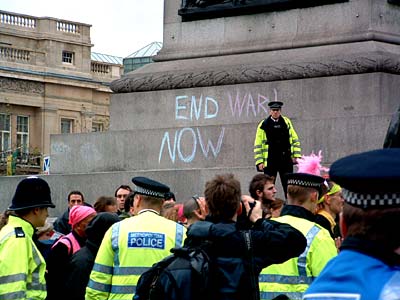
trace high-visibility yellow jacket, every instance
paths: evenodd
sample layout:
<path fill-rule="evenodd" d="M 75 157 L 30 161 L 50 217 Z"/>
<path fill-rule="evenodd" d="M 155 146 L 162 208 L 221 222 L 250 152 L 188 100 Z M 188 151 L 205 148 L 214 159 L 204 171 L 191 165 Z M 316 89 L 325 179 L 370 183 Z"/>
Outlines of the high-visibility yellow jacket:
<path fill-rule="evenodd" d="M 89 300 L 94 299 L 102 300 L 107 299 L 131 300 L 134 294 L 137 282 L 141 274 L 157 262 L 171 254 L 170 249 L 174 247 L 181 247 L 186 236 L 186 228 L 179 224 L 158 215 L 155 211 L 149 210 L 144 210 L 139 215 L 125 219 L 113 225 L 106 233 L 99 249 L 86 291 L 86 295 L 85 299 Z"/>
<path fill-rule="evenodd" d="M 263 269 L 259 277 L 260 295 L 260 299 L 272 299 L 281 294 L 285 294 L 291 299 L 302 299 L 303 294 L 312 282 L 314 278 L 318 276 L 329 260 L 337 255 L 337 250 L 333 240 L 328 231 L 317 224 L 308 220 L 290 215 L 285 215 L 273 220 L 289 224 L 303 233 L 307 240 L 307 245 L 305 250 L 299 257 L 293 258 L 281 264 L 275 264 Z"/>
<path fill-rule="evenodd" d="M 269 146 L 266 133 L 261 127 L 264 121 L 263 119 L 257 126 L 256 136 L 254 143 L 254 157 L 256 166 L 261 163 L 263 163 L 265 168 L 267 166 L 268 154 Z M 289 131 L 289 142 L 291 149 L 291 158 L 301 158 L 301 151 L 300 142 L 297 134 L 289 118 L 284 116 L 280 116 L 284 119 Z"/>
<path fill-rule="evenodd" d="M 9 216 L 8 224 L 3 227 L 0 232 L 0 299 L 45 299 L 47 295 L 46 289 L 45 276 L 46 264 L 44 259 L 34 243 L 32 239 L 34 232 L 34 227 L 28 222 L 21 218 L 13 216 Z"/>

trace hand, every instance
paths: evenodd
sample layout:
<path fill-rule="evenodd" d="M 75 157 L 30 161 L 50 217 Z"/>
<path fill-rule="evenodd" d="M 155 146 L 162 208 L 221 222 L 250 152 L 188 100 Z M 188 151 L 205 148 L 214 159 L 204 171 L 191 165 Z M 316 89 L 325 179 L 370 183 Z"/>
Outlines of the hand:
<path fill-rule="evenodd" d="M 261 163 L 257 165 L 257 169 L 259 172 L 263 172 L 264 170 L 264 165 L 265 164 Z"/>
<path fill-rule="evenodd" d="M 198 197 L 196 200 L 199 206 L 199 209 L 194 210 L 193 212 L 198 219 L 201 220 L 205 220 L 205 219 L 208 214 L 208 208 L 204 197 Z"/>
<path fill-rule="evenodd" d="M 242 201 L 246 210 L 246 214 L 251 222 L 253 223 L 257 221 L 258 219 L 262 218 L 262 213 L 261 202 L 255 200 L 251 197 L 247 195 L 242 195 Z M 254 207 L 252 208 L 250 207 L 250 203 L 254 204 Z"/>

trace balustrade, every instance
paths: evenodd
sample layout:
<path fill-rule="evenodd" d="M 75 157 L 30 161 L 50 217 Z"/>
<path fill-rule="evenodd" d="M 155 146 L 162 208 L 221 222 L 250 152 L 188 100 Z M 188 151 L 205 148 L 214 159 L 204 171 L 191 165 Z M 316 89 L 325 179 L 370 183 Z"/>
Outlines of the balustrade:
<path fill-rule="evenodd" d="M 28 62 L 30 59 L 30 51 L 26 50 L 13 48 L 9 47 L 0 46 L 0 58 L 3 58 L 7 60 L 18 61 Z"/>
<path fill-rule="evenodd" d="M 65 22 L 57 21 L 57 26 L 56 24 L 57 31 L 58 31 L 75 34 L 79 34 L 79 27 L 77 24 Z"/>
<path fill-rule="evenodd" d="M 37 22 L 35 18 L 24 16 L 22 15 L 12 14 L 4 12 L 0 12 L 0 23 L 17 26 L 28 28 L 35 28 Z"/>
<path fill-rule="evenodd" d="M 92 62 L 91 65 L 91 72 L 96 73 L 105 74 L 109 74 L 111 71 L 111 69 L 109 65 L 96 62 Z"/>

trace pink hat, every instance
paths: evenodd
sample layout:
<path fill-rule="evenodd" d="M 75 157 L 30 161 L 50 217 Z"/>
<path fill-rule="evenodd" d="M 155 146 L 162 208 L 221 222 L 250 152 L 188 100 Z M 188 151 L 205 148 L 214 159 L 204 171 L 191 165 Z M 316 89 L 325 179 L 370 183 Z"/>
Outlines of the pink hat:
<path fill-rule="evenodd" d="M 93 214 L 96 214 L 96 211 L 92 208 L 88 206 L 82 205 L 76 205 L 72 207 L 69 214 L 69 224 L 73 225 L 71 226 L 73 227 L 87 217 Z"/>

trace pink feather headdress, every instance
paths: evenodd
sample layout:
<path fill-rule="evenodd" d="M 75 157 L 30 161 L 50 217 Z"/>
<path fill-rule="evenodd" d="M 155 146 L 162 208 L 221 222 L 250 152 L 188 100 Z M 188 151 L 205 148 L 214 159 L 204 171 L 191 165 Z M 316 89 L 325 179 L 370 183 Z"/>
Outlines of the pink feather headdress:
<path fill-rule="evenodd" d="M 310 156 L 303 155 L 301 158 L 297 159 L 298 165 L 298 170 L 297 172 L 301 173 L 305 173 L 319 176 L 323 176 L 320 174 L 323 172 L 328 172 L 330 168 L 326 168 L 321 165 L 322 157 L 322 151 L 320 150 L 316 156 L 313 151 Z"/>

